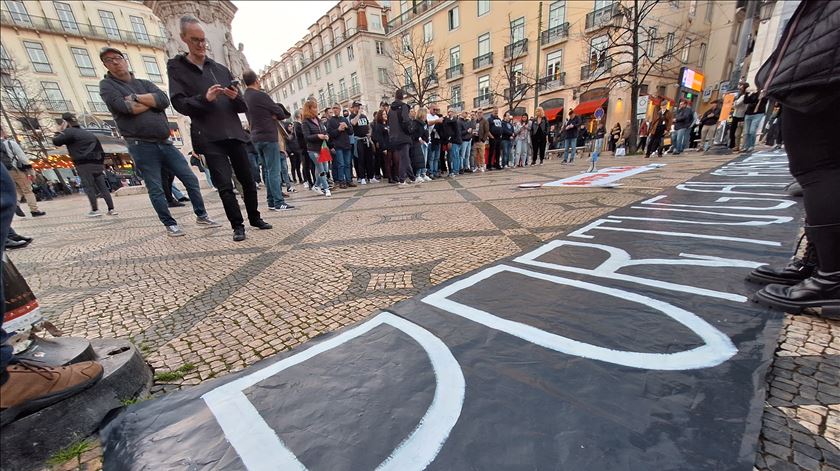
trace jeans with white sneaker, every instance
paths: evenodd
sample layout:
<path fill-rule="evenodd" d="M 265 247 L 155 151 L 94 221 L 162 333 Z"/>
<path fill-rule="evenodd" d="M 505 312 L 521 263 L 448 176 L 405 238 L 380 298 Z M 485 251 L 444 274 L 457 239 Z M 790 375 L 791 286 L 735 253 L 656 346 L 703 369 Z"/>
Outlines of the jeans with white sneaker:
<path fill-rule="evenodd" d="M 427 152 L 427 163 L 428 173 L 433 176 L 438 176 L 439 172 L 440 158 L 441 146 L 440 142 L 430 142 Z"/>
<path fill-rule="evenodd" d="M 253 143 L 260 156 L 265 161 L 266 175 L 265 183 L 266 187 L 267 201 L 269 207 L 276 208 L 286 203 L 283 196 L 283 183 L 281 175 L 282 165 L 286 158 L 284 154 L 280 151 L 279 143 L 268 141 L 257 141 Z"/>
<path fill-rule="evenodd" d="M 318 163 L 319 153 L 310 151 L 309 150 L 308 155 L 314 165 L 315 171 L 315 179 L 314 186 L 315 186 L 324 190 L 328 190 L 329 186 L 326 175 L 329 171 L 329 162 Z"/>
<path fill-rule="evenodd" d="M 464 140 L 461 146 L 461 159 L 462 157 L 461 165 L 461 169 L 471 169 L 475 166 L 470 162 L 471 152 L 471 140 Z"/>

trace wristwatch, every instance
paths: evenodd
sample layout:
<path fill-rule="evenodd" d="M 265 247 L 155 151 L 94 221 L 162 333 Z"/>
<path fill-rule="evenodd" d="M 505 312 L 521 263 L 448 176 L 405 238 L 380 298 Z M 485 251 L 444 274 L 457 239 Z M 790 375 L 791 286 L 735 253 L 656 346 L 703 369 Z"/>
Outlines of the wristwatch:
<path fill-rule="evenodd" d="M 132 93 L 130 96 L 131 100 L 135 102 L 139 102 L 138 97 L 135 93 Z"/>

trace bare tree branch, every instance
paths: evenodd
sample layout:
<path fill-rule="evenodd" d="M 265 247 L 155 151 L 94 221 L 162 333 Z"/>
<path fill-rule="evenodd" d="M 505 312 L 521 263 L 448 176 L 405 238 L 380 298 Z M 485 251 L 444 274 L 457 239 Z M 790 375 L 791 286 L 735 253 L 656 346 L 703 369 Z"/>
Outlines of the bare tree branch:
<path fill-rule="evenodd" d="M 426 106 L 433 103 L 444 101 L 434 90 L 438 88 L 442 74 L 441 68 L 445 58 L 443 50 L 433 50 L 431 41 L 427 42 L 421 37 L 417 37 L 412 30 L 402 36 L 393 38 L 392 47 L 386 54 L 394 63 L 394 72 L 387 75 L 385 84 L 394 89 L 402 89 L 409 101 L 413 101 L 420 106 Z"/>

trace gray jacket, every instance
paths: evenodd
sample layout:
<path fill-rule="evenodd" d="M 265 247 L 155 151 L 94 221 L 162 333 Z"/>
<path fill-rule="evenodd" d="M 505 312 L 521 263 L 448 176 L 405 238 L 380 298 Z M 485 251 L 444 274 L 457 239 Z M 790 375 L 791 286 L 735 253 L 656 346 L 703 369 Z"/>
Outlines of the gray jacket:
<path fill-rule="evenodd" d="M 163 141 L 168 139 L 170 135 L 168 121 L 165 114 L 165 109 L 171 104 L 166 94 L 153 83 L 147 80 L 134 78 L 127 82 L 121 81 L 109 73 L 100 82 L 100 95 L 114 118 L 120 132 L 124 137 L 150 141 Z M 140 95 L 149 93 L 154 94 L 156 106 L 140 114 L 133 114 L 125 101 L 125 97 L 134 94 Z"/>

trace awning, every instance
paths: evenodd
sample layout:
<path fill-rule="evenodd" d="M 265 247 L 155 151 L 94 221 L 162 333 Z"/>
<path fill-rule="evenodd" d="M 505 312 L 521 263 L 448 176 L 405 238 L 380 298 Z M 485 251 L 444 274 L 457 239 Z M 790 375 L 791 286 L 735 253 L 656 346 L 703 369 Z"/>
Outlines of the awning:
<path fill-rule="evenodd" d="M 546 118 L 548 121 L 552 121 L 556 120 L 558 116 L 562 117 L 563 108 L 561 105 L 561 107 L 549 109 L 544 110 Z"/>
<path fill-rule="evenodd" d="M 608 98 L 603 98 L 580 103 L 574 110 L 575 114 L 581 116 L 592 114 L 606 102 Z"/>
<path fill-rule="evenodd" d="M 123 139 L 111 136 L 107 136 L 99 134 L 95 134 L 102 146 L 104 154 L 128 153 L 126 143 Z M 66 146 L 61 146 L 48 151 L 48 155 L 69 155 Z"/>

